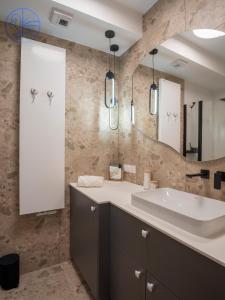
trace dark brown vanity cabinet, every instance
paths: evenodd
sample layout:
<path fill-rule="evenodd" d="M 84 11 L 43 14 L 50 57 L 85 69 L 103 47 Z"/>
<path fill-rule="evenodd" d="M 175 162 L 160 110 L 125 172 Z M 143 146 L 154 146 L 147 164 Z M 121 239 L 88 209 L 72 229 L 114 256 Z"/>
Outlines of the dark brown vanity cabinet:
<path fill-rule="evenodd" d="M 117 208 L 112 206 L 110 210 L 110 229 L 111 233 L 110 240 L 110 289 L 111 300 L 123 300 L 127 299 L 138 300 L 178 300 L 225 300 L 225 268 L 185 246 L 164 234 L 140 221 L 123 211 Z"/>
<path fill-rule="evenodd" d="M 202 255 L 201 255 L 157 230 L 150 228 L 149 235 L 147 241 L 147 267 L 157 279 L 164 283 L 165 285 L 177 295 L 179 295 L 179 299 L 186 300 L 225 300 L 225 268 Z"/>
<path fill-rule="evenodd" d="M 212 300 L 225 300 L 225 268 L 193 250 L 185 246 L 120 209 L 110 204 L 97 204 L 86 196 L 75 189 L 71 187 L 71 257 L 83 276 L 96 300 Z"/>
<path fill-rule="evenodd" d="M 74 263 L 87 283 L 94 297 L 99 300 L 109 300 L 109 282 L 108 278 L 109 270 L 109 243 L 108 239 L 109 235 L 109 230 L 108 226 L 109 218 L 109 204 L 103 204 L 99 205 L 72 187 L 70 189 L 71 216 L 70 221 L 70 248 L 71 258 Z"/>
<path fill-rule="evenodd" d="M 167 288 L 157 280 L 156 280 L 154 276 L 153 277 L 149 271 L 147 272 L 146 287 L 146 300 L 177 300 L 178 298 Z"/>
<path fill-rule="evenodd" d="M 147 225 L 119 209 L 111 205 L 110 212 L 110 300 L 123 300 L 127 299 L 132 300 L 175 300 L 177 299 L 169 290 L 153 277 L 146 265 L 147 261 L 147 243 L 150 230 Z"/>
<path fill-rule="evenodd" d="M 110 300 L 145 300 L 145 240 L 141 237 L 141 232 L 144 228 L 143 224 L 112 205 L 110 208 Z"/>

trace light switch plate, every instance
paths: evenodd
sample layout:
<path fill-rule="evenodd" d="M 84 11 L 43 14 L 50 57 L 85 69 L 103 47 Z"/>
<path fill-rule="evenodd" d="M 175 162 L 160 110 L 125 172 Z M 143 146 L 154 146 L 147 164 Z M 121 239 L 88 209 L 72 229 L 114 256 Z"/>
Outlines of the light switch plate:
<path fill-rule="evenodd" d="M 134 174 L 136 174 L 136 165 L 134 165 L 124 164 L 123 167 L 124 172 Z"/>

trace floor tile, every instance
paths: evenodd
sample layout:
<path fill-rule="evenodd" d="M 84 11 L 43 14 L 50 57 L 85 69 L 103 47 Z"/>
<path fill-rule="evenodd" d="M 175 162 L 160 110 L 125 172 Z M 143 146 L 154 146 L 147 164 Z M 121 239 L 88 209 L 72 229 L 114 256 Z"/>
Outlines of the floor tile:
<path fill-rule="evenodd" d="M 60 264 L 36 271 L 22 275 L 21 278 L 19 288 L 9 291 L 0 290 L 0 299 L 3 300 L 69 300 L 90 300 L 92 299 L 86 290 L 85 285 L 81 281 L 73 266 L 71 262 L 65 262 Z"/>

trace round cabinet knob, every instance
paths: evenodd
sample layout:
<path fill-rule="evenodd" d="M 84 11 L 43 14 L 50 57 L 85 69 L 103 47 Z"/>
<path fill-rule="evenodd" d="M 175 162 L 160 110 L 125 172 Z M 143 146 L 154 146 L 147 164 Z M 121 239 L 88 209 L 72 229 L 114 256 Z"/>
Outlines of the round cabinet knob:
<path fill-rule="evenodd" d="M 153 283 L 147 282 L 147 290 L 151 293 L 152 293 L 155 287 L 155 284 Z"/>
<path fill-rule="evenodd" d="M 134 275 L 135 273 L 135 277 L 138 279 L 141 279 L 142 275 L 142 271 L 138 270 L 135 270 Z"/>
<path fill-rule="evenodd" d="M 91 206 L 91 212 L 95 212 L 96 210 L 96 206 Z"/>
<path fill-rule="evenodd" d="M 146 230 L 142 230 L 141 233 L 142 237 L 146 239 L 148 237 L 149 233 L 150 232 Z"/>

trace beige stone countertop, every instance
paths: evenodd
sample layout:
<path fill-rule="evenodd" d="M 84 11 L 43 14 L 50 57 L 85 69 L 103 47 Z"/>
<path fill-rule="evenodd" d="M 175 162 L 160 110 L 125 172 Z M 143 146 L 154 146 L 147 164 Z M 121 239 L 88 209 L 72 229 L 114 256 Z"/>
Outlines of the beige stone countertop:
<path fill-rule="evenodd" d="M 98 204 L 110 203 L 118 207 L 133 216 L 156 229 L 176 240 L 225 267 L 225 234 L 214 238 L 203 238 L 185 231 L 169 223 L 151 215 L 135 207 L 131 203 L 131 194 L 137 192 L 143 191 L 143 187 L 138 185 L 127 182 L 119 182 L 105 181 L 104 187 L 98 188 L 85 188 L 77 187 L 76 183 L 69 184 Z"/>

